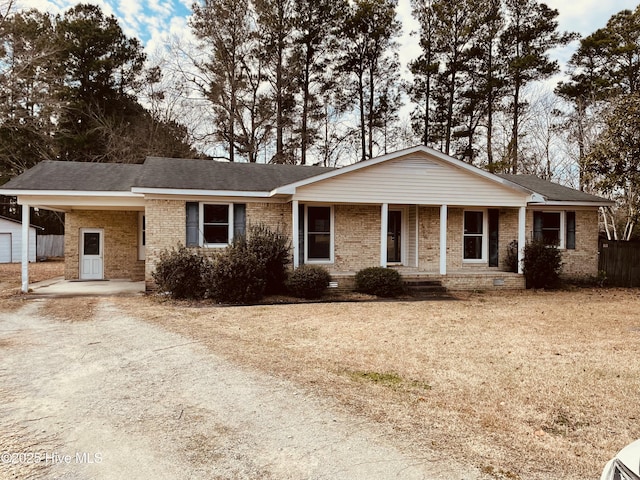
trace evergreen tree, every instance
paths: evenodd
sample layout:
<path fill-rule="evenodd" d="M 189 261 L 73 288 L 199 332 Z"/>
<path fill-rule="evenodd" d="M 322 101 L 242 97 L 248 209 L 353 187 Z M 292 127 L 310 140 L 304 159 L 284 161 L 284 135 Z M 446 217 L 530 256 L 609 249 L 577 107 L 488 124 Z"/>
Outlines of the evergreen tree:
<path fill-rule="evenodd" d="M 94 161 L 112 161 L 117 160 L 140 161 L 144 159 L 121 158 L 109 151 L 107 140 L 99 134 L 100 126 L 106 123 L 120 122 L 129 117 L 135 117 L 140 111 L 134 95 L 140 86 L 140 79 L 145 59 L 139 40 L 125 36 L 114 16 L 105 17 L 99 7 L 81 3 L 56 19 L 56 44 L 59 51 L 59 61 L 56 70 L 61 81 L 58 87 L 58 96 L 65 106 L 61 109 L 56 140 L 59 158 L 67 160 Z"/>
<path fill-rule="evenodd" d="M 249 0 L 204 0 L 203 4 L 194 3 L 191 26 L 208 58 L 196 65 L 203 77 L 196 81 L 202 93 L 211 102 L 216 118 L 215 139 L 225 142 L 230 161 L 234 162 L 237 145 L 236 127 L 241 115 L 239 103 L 247 88 L 247 72 L 248 58 L 254 43 L 254 37 L 251 25 Z"/>
<path fill-rule="evenodd" d="M 565 45 L 575 38 L 574 34 L 558 32 L 557 10 L 549 8 L 546 4 L 540 4 L 535 0 L 505 0 L 507 26 L 500 38 L 500 52 L 506 63 L 506 79 L 511 98 L 510 112 L 512 121 L 511 136 L 508 149 L 508 155 L 512 173 L 519 173 L 519 150 L 520 124 L 525 104 L 523 97 L 523 88 L 530 83 L 548 78 L 559 70 L 558 62 L 550 59 L 549 52 L 556 47 Z"/>
<path fill-rule="evenodd" d="M 355 0 L 345 20 L 342 33 L 345 39 L 343 56 L 341 60 L 341 69 L 350 75 L 351 81 L 345 90 L 344 100 L 350 98 L 350 91 L 355 94 L 359 116 L 360 159 L 365 160 L 374 156 L 374 130 L 376 126 L 375 111 L 378 106 L 378 98 L 377 85 L 383 75 L 388 81 L 392 75 L 392 81 L 397 81 L 397 57 L 394 39 L 400 31 L 400 24 L 395 17 L 396 0 Z M 389 106 L 397 110 L 398 105 Z"/>

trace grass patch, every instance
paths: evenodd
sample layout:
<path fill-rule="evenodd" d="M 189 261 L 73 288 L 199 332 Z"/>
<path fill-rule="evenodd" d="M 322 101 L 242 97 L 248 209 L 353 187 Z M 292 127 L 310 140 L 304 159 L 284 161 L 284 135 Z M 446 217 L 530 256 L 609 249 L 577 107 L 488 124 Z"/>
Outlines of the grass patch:
<path fill-rule="evenodd" d="M 167 329 L 195 339 L 215 353 L 266 374 L 283 377 L 319 394 L 336 399 L 347 412 L 374 420 L 404 450 L 422 457 L 430 451 L 484 471 L 491 478 L 517 478 L 531 480 L 597 478 L 607 460 L 640 435 L 637 407 L 640 402 L 640 362 L 636 361 L 640 345 L 640 297 L 637 290 L 613 289 L 581 289 L 576 291 L 487 293 L 458 295 L 456 301 L 374 302 L 283 305 L 247 307 L 189 307 L 159 303 L 152 298 L 116 299 L 131 315 L 140 316 Z"/>

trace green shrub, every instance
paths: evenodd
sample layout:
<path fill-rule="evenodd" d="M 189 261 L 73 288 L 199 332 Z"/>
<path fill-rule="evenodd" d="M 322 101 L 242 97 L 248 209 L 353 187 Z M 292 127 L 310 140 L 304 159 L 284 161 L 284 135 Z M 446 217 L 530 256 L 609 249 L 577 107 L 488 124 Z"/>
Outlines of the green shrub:
<path fill-rule="evenodd" d="M 369 267 L 357 272 L 355 278 L 356 291 L 359 292 L 382 297 L 393 297 L 399 295 L 403 292 L 403 286 L 401 276 L 396 270 L 382 267 Z"/>
<path fill-rule="evenodd" d="M 160 258 L 152 275 L 160 291 L 169 293 L 173 299 L 203 299 L 206 289 L 204 281 L 204 276 L 207 269 L 208 263 L 202 256 L 187 247 L 179 245 L 177 249 L 165 250 L 160 254 Z"/>
<path fill-rule="evenodd" d="M 208 297 L 217 302 L 224 303 L 239 304 L 255 302 L 261 298 L 264 292 L 265 284 L 265 274 L 264 267 L 255 254 L 250 251 L 244 238 L 236 240 L 213 258 L 205 278 Z"/>
<path fill-rule="evenodd" d="M 320 298 L 327 287 L 331 279 L 329 272 L 323 267 L 316 265 L 302 265 L 292 272 L 287 281 L 287 287 L 290 293 L 297 297 L 308 299 Z"/>
<path fill-rule="evenodd" d="M 290 253 L 290 242 L 288 237 L 280 232 L 274 232 L 264 225 L 256 225 L 250 227 L 248 237 L 246 241 L 248 251 L 255 255 L 259 262 L 263 267 L 265 274 L 265 294 L 276 294 L 283 293 L 286 288 L 285 284 L 288 273 L 288 266 L 291 262 Z"/>
<path fill-rule="evenodd" d="M 557 288 L 560 282 L 560 274 L 562 266 L 562 262 L 561 253 L 556 246 L 548 245 L 541 241 L 536 240 L 529 243 L 525 246 L 523 266 L 523 271 L 526 281 L 527 288 Z"/>

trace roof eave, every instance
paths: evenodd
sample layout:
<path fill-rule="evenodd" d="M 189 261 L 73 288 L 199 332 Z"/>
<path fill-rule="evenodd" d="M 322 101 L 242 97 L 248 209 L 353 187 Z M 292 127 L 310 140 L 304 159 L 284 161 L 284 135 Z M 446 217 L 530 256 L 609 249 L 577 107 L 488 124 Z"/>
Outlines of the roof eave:
<path fill-rule="evenodd" d="M 87 191 L 65 190 L 35 190 L 13 189 L 0 189 L 0 194 L 6 196 L 69 196 L 100 197 L 111 197 L 134 198 L 142 197 L 142 195 L 129 191 Z"/>
<path fill-rule="evenodd" d="M 131 191 L 136 194 L 145 195 L 159 195 L 182 196 L 200 196 L 223 197 L 240 197 L 267 198 L 272 196 L 271 192 L 259 191 L 247 191 L 225 190 L 208 190 L 186 189 L 152 188 L 150 187 L 133 187 Z"/>
<path fill-rule="evenodd" d="M 559 206 L 582 207 L 599 207 L 614 206 L 615 202 L 603 200 L 604 201 L 566 201 L 550 200 L 546 200 L 542 202 L 529 202 L 528 205 L 531 206 Z"/>

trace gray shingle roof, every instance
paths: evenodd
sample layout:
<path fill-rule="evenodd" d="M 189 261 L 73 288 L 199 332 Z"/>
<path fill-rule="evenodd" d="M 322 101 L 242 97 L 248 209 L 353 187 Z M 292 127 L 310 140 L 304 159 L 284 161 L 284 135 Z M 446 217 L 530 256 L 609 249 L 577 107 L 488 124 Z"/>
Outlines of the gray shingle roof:
<path fill-rule="evenodd" d="M 257 192 L 267 192 L 279 187 L 331 171 L 331 168 L 292 165 L 245 163 L 234 163 L 205 160 L 192 160 L 150 157 L 145 161 L 143 173 L 136 186 L 140 187 L 157 188 Z"/>
<path fill-rule="evenodd" d="M 608 202 L 609 200 L 552 182 L 540 178 L 534 175 L 516 174 L 497 174 L 502 178 L 511 182 L 519 185 L 531 191 L 539 194 L 545 197 L 547 201 L 597 203 Z"/>
<path fill-rule="evenodd" d="M 2 186 L 0 189 L 33 190 L 105 191 L 130 191 L 142 171 L 142 165 L 132 164 L 94 163 L 51 161 L 46 160 L 39 163 L 19 176 L 14 178 Z"/>
<path fill-rule="evenodd" d="M 130 192 L 133 187 L 168 189 L 251 192 L 269 192 L 279 187 L 317 176 L 335 169 L 308 166 L 218 162 L 220 161 L 148 157 L 143 165 L 131 164 L 68 162 L 58 161 L 44 161 L 0 187 L 0 189 L 23 190 Z M 533 175 L 522 175 L 500 174 L 502 178 L 543 196 L 549 201 L 564 202 L 603 203 L 605 199 L 541 179 Z"/>
<path fill-rule="evenodd" d="M 150 157 L 142 165 L 130 164 L 71 162 L 57 161 L 44 161 L 4 185 L 0 189 L 23 190 L 104 191 L 119 191 L 128 192 L 133 187 L 199 190 L 213 190 L 259 192 L 267 192 L 279 187 L 324 173 L 333 169 L 320 167 L 265 164 L 233 163 L 203 160 L 178 159 Z"/>

